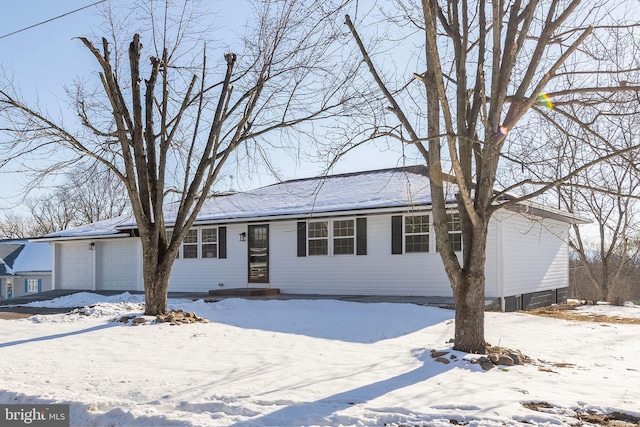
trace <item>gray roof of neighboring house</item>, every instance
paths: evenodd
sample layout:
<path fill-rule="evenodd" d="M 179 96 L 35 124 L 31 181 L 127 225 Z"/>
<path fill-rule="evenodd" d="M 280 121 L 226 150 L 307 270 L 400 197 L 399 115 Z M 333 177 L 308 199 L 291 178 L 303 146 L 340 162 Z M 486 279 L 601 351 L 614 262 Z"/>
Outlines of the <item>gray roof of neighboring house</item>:
<path fill-rule="evenodd" d="M 47 243 L 43 243 L 31 242 L 26 239 L 8 240 L 0 241 L 0 276 L 16 275 L 28 273 L 43 272 L 52 272 L 52 253 L 51 249 Z"/>
<path fill-rule="evenodd" d="M 419 165 L 396 168 L 292 180 L 263 187 L 249 191 L 216 196 L 208 199 L 199 213 L 197 223 L 217 223 L 242 220 L 319 216 L 334 213 L 397 208 L 422 208 L 431 205 L 430 185 L 426 166 Z M 123 231 L 136 228 L 135 222 L 130 214 L 119 217 L 50 234 L 44 237 L 50 240 L 95 237 L 110 237 Z M 453 183 L 444 181 L 447 203 L 455 204 L 458 187 Z M 175 219 L 177 204 L 169 204 L 165 206 L 165 221 L 169 227 Z M 567 220 L 573 215 L 566 213 L 552 212 L 557 216 L 563 217 Z M 541 213 L 545 208 L 539 205 L 536 212 Z"/>

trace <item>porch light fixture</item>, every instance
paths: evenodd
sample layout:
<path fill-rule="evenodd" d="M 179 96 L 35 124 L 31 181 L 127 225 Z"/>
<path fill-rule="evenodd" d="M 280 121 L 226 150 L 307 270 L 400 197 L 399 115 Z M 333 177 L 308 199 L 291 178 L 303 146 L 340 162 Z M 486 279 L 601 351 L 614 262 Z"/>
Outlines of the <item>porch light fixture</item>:
<path fill-rule="evenodd" d="M 246 241 L 246 232 L 243 232 L 239 234 L 240 240 L 241 241 Z"/>
<path fill-rule="evenodd" d="M 95 246 L 95 242 L 91 242 L 90 244 L 89 242 L 89 250 L 92 251 L 94 250 Z"/>

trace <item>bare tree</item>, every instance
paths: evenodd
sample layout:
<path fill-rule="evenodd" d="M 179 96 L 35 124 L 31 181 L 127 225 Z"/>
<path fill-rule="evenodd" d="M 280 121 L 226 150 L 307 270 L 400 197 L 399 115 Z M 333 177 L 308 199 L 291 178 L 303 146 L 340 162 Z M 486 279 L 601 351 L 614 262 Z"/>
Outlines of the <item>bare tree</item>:
<path fill-rule="evenodd" d="M 163 4 L 141 2 L 139 9 L 149 12 L 151 32 L 144 51 L 141 34 L 129 35 L 131 41 L 126 50 L 104 38 L 96 44 L 83 36 L 79 39 L 99 64 L 102 98 L 84 88 L 78 91 L 75 105 L 83 127 L 79 132 L 63 126 L 44 113 L 33 108 L 8 89 L 0 91 L 0 108 L 3 112 L 6 132 L 14 136 L 3 148 L 6 158 L 19 157 L 33 150 L 63 147 L 75 154 L 72 161 L 62 159 L 55 167 L 67 166 L 81 156 L 89 156 L 109 168 L 125 185 L 142 243 L 146 315 L 166 312 L 169 275 L 181 242 L 197 216 L 221 170 L 241 146 L 248 152 L 268 140 L 283 140 L 300 125 L 322 120 L 342 113 L 349 98 L 347 83 L 352 73 L 348 57 L 341 58 L 336 50 L 334 17 L 340 12 L 340 2 L 284 1 L 253 1 L 254 24 L 240 55 L 226 52 L 221 69 L 211 71 L 207 51 L 199 41 L 199 32 L 193 45 L 190 29 L 204 20 L 192 8 L 193 3 L 185 1 L 178 7 L 168 0 Z M 168 194 L 175 194 L 175 221 L 170 239 L 165 231 L 165 204 Z M 212 61 L 217 64 L 222 55 Z"/>
<path fill-rule="evenodd" d="M 34 236 L 36 235 L 32 229 L 33 225 L 26 217 L 13 212 L 9 211 L 3 217 L 0 221 L 0 239 L 22 239 Z"/>
<path fill-rule="evenodd" d="M 40 236 L 57 231 L 66 229 L 71 226 L 78 225 L 75 221 L 75 208 L 72 199 L 68 197 L 64 191 L 59 190 L 51 194 L 36 198 L 30 198 L 26 200 L 26 204 L 30 211 L 33 225 L 31 230 L 32 236 Z"/>
<path fill-rule="evenodd" d="M 29 212 L 21 215 L 9 210 L 0 222 L 0 233 L 6 238 L 25 238 L 36 237 L 71 227 L 103 220 L 121 215 L 128 210 L 129 202 L 124 185 L 107 169 L 101 168 L 99 164 L 78 166 L 63 175 L 64 181 L 53 192 L 43 193 L 26 198 L 23 203 Z"/>
<path fill-rule="evenodd" d="M 573 272 L 581 275 L 580 283 L 573 286 L 578 298 L 595 301 L 602 299 L 620 305 L 630 298 L 633 284 L 630 280 L 633 272 L 637 267 L 636 262 L 640 249 L 636 243 L 640 233 L 640 225 L 638 221 L 637 194 L 640 187 L 640 179 L 626 162 L 619 164 L 608 162 L 601 165 L 584 178 L 577 180 L 571 180 L 576 186 L 564 186 L 559 189 L 560 200 L 566 208 L 592 218 L 594 222 L 591 233 L 573 225 L 573 236 L 569 244 L 579 258 L 579 271 Z"/>
<path fill-rule="evenodd" d="M 87 224 L 119 216 L 129 211 L 129 200 L 124 183 L 108 169 L 104 168 L 101 164 L 94 164 L 87 167 L 78 167 L 65 174 L 67 180 L 59 191 L 73 202 L 74 216 L 74 225 Z"/>
<path fill-rule="evenodd" d="M 387 137 L 416 148 L 429 167 L 433 217 L 438 248 L 453 291 L 456 306 L 454 349 L 470 352 L 484 352 L 485 267 L 487 232 L 491 216 L 499 209 L 536 197 L 568 181 L 570 177 L 600 162 L 638 148 L 634 146 L 621 148 L 610 142 L 603 144 L 595 155 L 577 159 L 571 170 L 551 181 L 526 173 L 530 165 L 529 155 L 534 151 L 551 161 L 557 155 L 540 136 L 540 128 L 532 125 L 537 119 L 552 127 L 559 115 L 569 119 L 579 131 L 568 137 L 579 140 L 584 132 L 597 132 L 598 113 L 617 102 L 624 106 L 629 114 L 637 113 L 638 105 L 634 95 L 640 88 L 633 78 L 638 68 L 633 57 L 616 55 L 617 50 L 625 41 L 622 37 L 633 33 L 635 23 L 614 23 L 615 17 L 624 18 L 624 2 L 583 2 L 571 0 L 489 2 L 484 0 L 463 1 L 407 0 L 382 5 L 383 17 L 376 22 L 388 22 L 395 40 L 408 41 L 404 47 L 419 46 L 407 67 L 401 65 L 382 73 L 358 28 L 366 30 L 369 14 L 354 23 L 348 15 L 346 23 L 381 94 L 379 106 L 370 120 L 370 138 Z M 463 253 L 460 260 L 449 245 L 446 215 L 448 204 L 445 191 L 448 181 L 457 185 L 456 199 L 462 222 Z M 506 164 L 506 169 L 523 171 L 522 175 L 499 179 L 499 173 Z M 592 123 L 576 114 L 579 108 L 590 109 Z M 619 36 L 604 41 L 612 34 Z"/>

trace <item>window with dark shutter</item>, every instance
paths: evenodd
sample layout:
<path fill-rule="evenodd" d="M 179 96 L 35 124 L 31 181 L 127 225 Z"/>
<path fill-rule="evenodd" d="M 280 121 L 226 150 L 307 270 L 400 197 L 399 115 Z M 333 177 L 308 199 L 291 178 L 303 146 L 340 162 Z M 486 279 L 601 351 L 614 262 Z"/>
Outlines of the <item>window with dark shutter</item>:
<path fill-rule="evenodd" d="M 225 226 L 220 226 L 222 227 L 218 227 L 218 258 L 223 259 L 227 258 L 227 227 Z"/>
<path fill-rule="evenodd" d="M 297 223 L 297 257 L 306 257 L 306 238 L 307 240 L 306 221 L 301 221 Z"/>
<path fill-rule="evenodd" d="M 391 216 L 391 225 L 392 242 L 391 254 L 403 254 L 403 219 L 402 215 Z"/>
<path fill-rule="evenodd" d="M 356 229 L 357 227 L 356 234 L 357 239 L 356 248 L 356 255 L 367 255 L 367 218 L 356 218 Z"/>

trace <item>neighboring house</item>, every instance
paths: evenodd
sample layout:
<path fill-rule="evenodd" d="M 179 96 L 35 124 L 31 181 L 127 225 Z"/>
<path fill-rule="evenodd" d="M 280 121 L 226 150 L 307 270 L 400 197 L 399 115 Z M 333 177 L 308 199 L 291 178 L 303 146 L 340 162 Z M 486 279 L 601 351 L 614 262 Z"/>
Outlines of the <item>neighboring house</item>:
<path fill-rule="evenodd" d="M 52 248 L 48 243 L 32 242 L 26 239 L 0 240 L 0 299 L 9 299 L 37 293 L 52 290 Z"/>
<path fill-rule="evenodd" d="M 282 182 L 247 192 L 211 197 L 204 206 L 182 245 L 172 271 L 169 290 L 202 292 L 221 288 L 271 287 L 292 294 L 415 296 L 452 297 L 452 292 L 439 255 L 436 250 L 428 175 L 423 165 Z M 568 286 L 568 240 L 569 224 L 583 221 L 569 213 L 529 203 L 497 211 L 490 224 L 487 246 L 486 275 L 486 297 L 508 311 L 565 300 Z M 134 220 L 125 216 L 47 235 L 54 249 L 54 288 L 97 290 L 143 290 L 141 247 Z M 445 183 L 448 187 L 449 219 L 451 244 L 461 254 L 460 220 L 456 208 L 454 184 Z M 175 213 L 168 204 L 165 211 L 165 221 L 170 230 Z"/>

